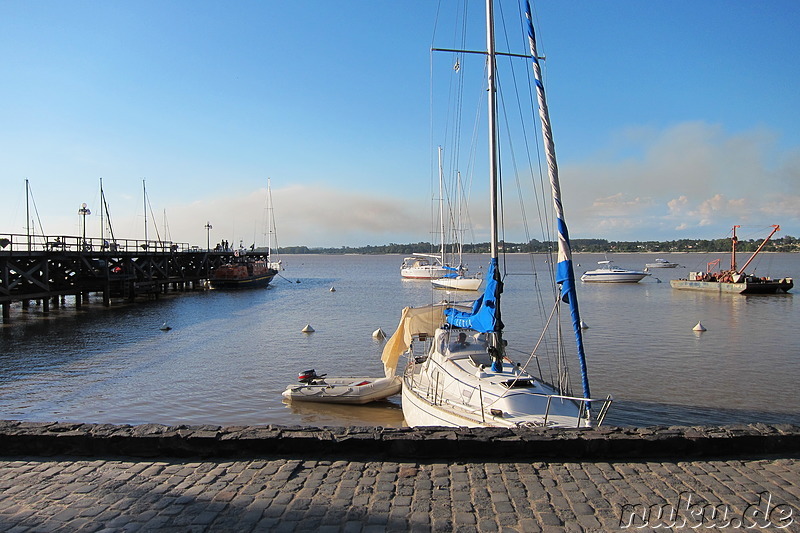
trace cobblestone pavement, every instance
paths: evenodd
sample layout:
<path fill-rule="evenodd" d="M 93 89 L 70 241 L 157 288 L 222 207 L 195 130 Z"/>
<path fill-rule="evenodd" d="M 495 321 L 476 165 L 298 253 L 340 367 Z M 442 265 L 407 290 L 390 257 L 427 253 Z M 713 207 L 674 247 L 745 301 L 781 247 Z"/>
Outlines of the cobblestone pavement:
<path fill-rule="evenodd" d="M 389 462 L 295 460 L 284 458 L 230 461 L 144 460 L 81 460 L 62 458 L 0 458 L 0 532 L 50 531 L 323 531 L 368 532 L 397 531 L 539 531 L 598 532 L 626 530 L 689 531 L 728 529 L 780 531 L 800 531 L 800 457 L 684 462 Z"/>

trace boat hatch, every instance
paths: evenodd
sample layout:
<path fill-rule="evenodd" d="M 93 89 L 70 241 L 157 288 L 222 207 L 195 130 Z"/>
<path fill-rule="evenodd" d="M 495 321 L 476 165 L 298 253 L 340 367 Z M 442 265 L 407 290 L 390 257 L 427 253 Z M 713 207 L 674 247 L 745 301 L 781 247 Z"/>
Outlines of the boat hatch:
<path fill-rule="evenodd" d="M 527 378 L 525 379 L 518 379 L 508 380 L 500 383 L 504 386 L 508 388 L 530 388 L 535 387 L 535 380 Z"/>
<path fill-rule="evenodd" d="M 491 367 L 493 361 L 491 356 L 487 353 L 474 353 L 469 355 L 469 359 L 472 364 L 477 368 L 486 367 L 486 368 Z"/>

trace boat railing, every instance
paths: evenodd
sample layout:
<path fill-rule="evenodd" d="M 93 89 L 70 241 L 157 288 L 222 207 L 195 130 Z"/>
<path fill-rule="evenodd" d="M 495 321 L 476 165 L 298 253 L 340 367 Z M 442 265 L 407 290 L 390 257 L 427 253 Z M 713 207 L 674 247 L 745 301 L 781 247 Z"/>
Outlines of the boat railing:
<path fill-rule="evenodd" d="M 595 419 L 596 426 L 601 426 L 613 400 L 613 396 L 609 395 L 604 399 L 596 399 L 553 394 L 546 394 L 534 393 L 534 394 L 547 397 L 547 403 L 545 412 L 543 425 L 547 428 L 547 424 L 553 399 L 571 401 L 579 404 L 580 409 L 576 419 L 576 427 L 580 427 L 581 420 L 588 418 L 592 403 L 600 403 L 602 404 Z"/>
<path fill-rule="evenodd" d="M 0 252 L 56 252 L 60 253 L 77 252 L 86 252 L 108 254 L 123 253 L 168 253 L 196 251 L 187 243 L 180 243 L 171 241 L 131 239 L 104 237 L 106 238 L 66 235 L 42 235 L 0 234 Z"/>

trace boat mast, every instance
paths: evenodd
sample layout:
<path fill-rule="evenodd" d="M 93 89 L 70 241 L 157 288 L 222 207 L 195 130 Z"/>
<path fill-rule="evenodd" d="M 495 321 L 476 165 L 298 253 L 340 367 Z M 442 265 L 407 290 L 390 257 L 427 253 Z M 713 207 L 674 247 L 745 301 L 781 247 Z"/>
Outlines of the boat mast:
<path fill-rule="evenodd" d="M 28 251 L 32 250 L 31 249 L 31 238 L 30 221 L 29 196 L 29 181 L 26 177 L 25 181 L 26 189 L 26 230 L 28 246 Z"/>
<path fill-rule="evenodd" d="M 100 178 L 100 200 L 101 204 L 100 215 L 100 220 L 101 230 L 100 235 L 102 243 L 105 243 L 105 238 L 104 215 L 104 203 L 105 203 L 103 187 L 103 180 L 104 179 Z"/>
<path fill-rule="evenodd" d="M 583 341 L 580 315 L 578 305 L 575 280 L 568 231 L 563 212 L 563 207 L 561 201 L 559 177 L 553 138 L 537 49 L 530 2 L 526 0 L 526 17 L 528 22 L 529 44 L 536 87 L 538 105 L 549 176 L 552 192 L 558 232 L 558 258 L 556 276 L 556 282 L 561 285 L 561 299 L 569 304 L 576 344 L 584 397 L 591 398 L 590 393 Z"/>
<path fill-rule="evenodd" d="M 444 212 L 443 183 L 442 152 L 442 147 L 438 146 L 438 169 L 439 201 L 439 211 L 440 243 L 440 262 L 443 266 L 445 263 L 445 235 Z"/>
<path fill-rule="evenodd" d="M 496 60 L 494 30 L 493 0 L 487 0 L 486 5 L 487 31 L 488 109 L 489 147 L 490 177 L 490 240 L 491 246 L 490 251 L 492 260 L 497 260 L 499 256 L 498 251 L 498 203 L 497 199 L 498 185 L 498 156 L 497 152 L 496 99 Z"/>
<path fill-rule="evenodd" d="M 494 297 L 496 302 L 494 330 L 490 336 L 490 348 L 494 348 L 494 355 L 498 366 L 504 352 L 504 343 L 502 339 L 502 326 L 500 304 L 500 294 L 502 290 L 498 265 L 499 253 L 498 223 L 499 219 L 498 204 L 498 194 L 499 170 L 497 140 L 497 104 L 496 59 L 493 0 L 487 0 L 486 5 L 487 39 L 487 67 L 488 97 L 489 159 L 490 169 L 490 260 L 497 288 Z"/>
<path fill-rule="evenodd" d="M 267 211 L 266 215 L 267 219 L 266 221 L 267 229 L 267 256 L 270 257 L 271 251 L 272 232 L 271 231 L 271 215 L 272 211 L 271 192 L 271 180 L 272 179 L 268 178 L 267 197 Z"/>
<path fill-rule="evenodd" d="M 148 236 L 147 233 L 147 207 L 146 186 L 144 178 L 143 181 L 143 198 L 144 220 L 144 239 L 146 245 L 147 243 Z"/>
<path fill-rule="evenodd" d="M 731 271 L 737 271 L 736 256 L 736 250 L 738 242 L 738 239 L 736 235 L 736 229 L 740 227 L 739 225 L 734 225 L 733 228 L 732 244 L 731 267 Z"/>

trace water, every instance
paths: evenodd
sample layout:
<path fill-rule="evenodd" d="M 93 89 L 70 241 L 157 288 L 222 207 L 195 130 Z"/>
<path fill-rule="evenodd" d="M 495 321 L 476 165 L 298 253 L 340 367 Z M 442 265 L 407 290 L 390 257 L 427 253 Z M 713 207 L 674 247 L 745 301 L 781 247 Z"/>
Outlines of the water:
<path fill-rule="evenodd" d="M 44 316 L 36 305 L 25 311 L 13 306 L 11 324 L 0 325 L 0 419 L 135 424 L 141 423 L 238 425 L 258 424 L 403 427 L 399 397 L 365 407 L 283 403 L 280 392 L 305 368 L 332 375 L 382 376 L 380 354 L 384 344 L 371 336 L 378 327 L 391 335 L 404 305 L 420 305 L 440 300 L 445 293 L 431 291 L 427 282 L 402 280 L 398 275 L 402 256 L 284 256 L 285 269 L 267 290 L 232 292 L 212 291 L 178 294 L 129 306 L 118 302 L 105 309 L 98 297 L 77 310 L 71 301 Z M 617 425 L 758 423 L 800 423 L 800 396 L 795 391 L 800 380 L 798 311 L 793 294 L 772 296 L 717 295 L 672 290 L 667 280 L 685 276 L 688 270 L 704 270 L 706 262 L 726 254 L 620 254 L 612 257 L 619 266 L 638 268 L 660 256 L 689 267 L 658 270 L 638 284 L 579 284 L 579 299 L 584 321 L 589 325 L 585 337 L 593 396 L 614 395 L 615 401 L 606 423 Z M 531 287 L 538 278 L 522 274 L 531 262 L 528 256 L 509 257 L 503 316 L 511 348 L 535 342 L 540 312 L 537 304 L 521 286 Z M 800 277 L 800 254 L 761 254 L 758 274 Z M 577 272 L 592 268 L 602 255 L 576 254 Z M 480 255 L 467 258 L 473 271 L 486 262 Z M 545 256 L 533 257 L 541 276 L 546 269 Z M 702 334 L 691 331 L 699 320 L 708 330 Z M 300 331 L 307 323 L 317 331 L 309 335 Z M 163 333 L 159 328 L 165 321 L 174 329 Z"/>

